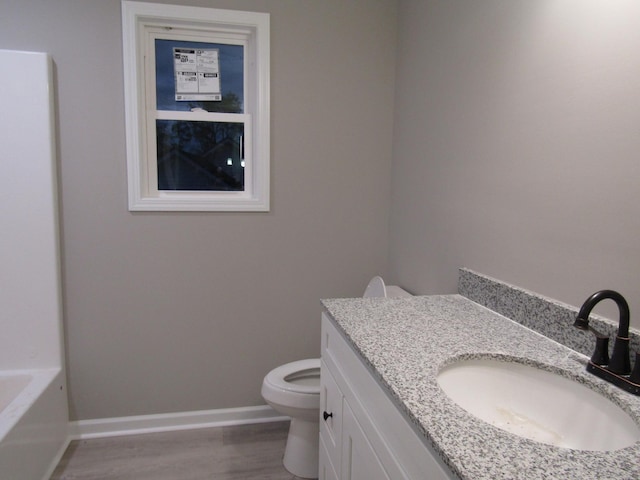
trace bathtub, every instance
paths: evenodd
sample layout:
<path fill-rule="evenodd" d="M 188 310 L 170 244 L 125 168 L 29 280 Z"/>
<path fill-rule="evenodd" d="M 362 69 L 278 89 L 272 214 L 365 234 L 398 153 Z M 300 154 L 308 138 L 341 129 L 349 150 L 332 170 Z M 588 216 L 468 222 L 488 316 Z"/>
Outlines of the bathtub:
<path fill-rule="evenodd" d="M 0 225 L 9 225 L 0 237 L 0 263 L 4 272 L 0 278 L 0 480 L 47 480 L 68 444 L 68 415 L 62 327 L 62 291 L 58 224 L 56 139 L 54 99 L 53 62 L 47 53 L 0 50 L 0 106 L 12 115 L 0 116 L 0 168 L 3 174 L 3 187 L 0 192 Z"/>
<path fill-rule="evenodd" d="M 68 428 L 66 418 L 67 407 L 64 374 L 60 368 L 32 370 L 0 371 L 0 480 L 41 480 L 48 479 L 68 443 Z"/>

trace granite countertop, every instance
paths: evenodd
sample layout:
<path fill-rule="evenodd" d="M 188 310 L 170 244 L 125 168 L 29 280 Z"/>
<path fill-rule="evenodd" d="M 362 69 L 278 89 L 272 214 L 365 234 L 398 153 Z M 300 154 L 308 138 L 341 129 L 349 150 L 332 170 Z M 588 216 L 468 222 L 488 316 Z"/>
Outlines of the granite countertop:
<path fill-rule="evenodd" d="M 442 367 L 459 359 L 492 357 L 536 365 L 544 364 L 554 371 L 575 379 L 602 393 L 624 409 L 640 425 L 640 398 L 614 387 L 586 372 L 587 357 L 482 306 L 460 295 L 440 295 L 402 298 L 368 298 L 323 300 L 322 304 L 384 389 L 388 391 L 399 408 L 457 476 L 464 480 L 560 479 L 564 480 L 611 479 L 640 479 L 640 442 L 624 449 L 608 452 L 575 450 L 547 445 L 519 437 L 485 423 L 464 411 L 450 400 L 437 384 L 436 377 Z"/>

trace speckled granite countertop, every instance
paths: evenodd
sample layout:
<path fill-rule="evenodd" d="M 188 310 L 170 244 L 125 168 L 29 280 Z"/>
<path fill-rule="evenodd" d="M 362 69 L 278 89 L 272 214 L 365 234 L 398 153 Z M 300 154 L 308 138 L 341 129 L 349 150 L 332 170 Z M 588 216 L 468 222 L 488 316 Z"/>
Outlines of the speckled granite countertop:
<path fill-rule="evenodd" d="M 586 357 L 460 295 L 442 295 L 402 298 L 324 299 L 323 306 L 375 376 L 407 418 L 434 448 L 454 473 L 464 480 L 537 479 L 587 480 L 640 479 L 640 441 L 631 447 L 611 452 L 579 451 L 542 444 L 513 435 L 475 418 L 453 403 L 438 386 L 436 376 L 442 367 L 459 359 L 486 357 L 509 359 L 535 365 L 545 364 L 551 369 L 581 382 L 606 395 L 640 423 L 640 398 L 613 387 L 585 371 Z"/>

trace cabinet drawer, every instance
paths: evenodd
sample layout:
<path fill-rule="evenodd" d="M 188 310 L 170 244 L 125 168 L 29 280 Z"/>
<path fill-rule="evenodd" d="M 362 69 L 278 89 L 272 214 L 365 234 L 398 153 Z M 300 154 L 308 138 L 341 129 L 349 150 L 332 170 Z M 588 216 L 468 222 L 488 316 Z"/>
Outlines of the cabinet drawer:
<path fill-rule="evenodd" d="M 351 349 L 336 328 L 331 322 L 326 313 L 322 313 L 321 336 L 321 355 L 330 370 L 333 372 L 340 383 L 340 377 L 343 376 L 341 360 L 347 355 L 351 354 Z"/>

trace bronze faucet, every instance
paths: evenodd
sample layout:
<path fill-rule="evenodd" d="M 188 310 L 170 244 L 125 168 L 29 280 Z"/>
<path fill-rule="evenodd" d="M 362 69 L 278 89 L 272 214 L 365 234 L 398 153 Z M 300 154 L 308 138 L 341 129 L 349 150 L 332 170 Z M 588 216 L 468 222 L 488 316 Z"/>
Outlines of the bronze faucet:
<path fill-rule="evenodd" d="M 579 329 L 592 331 L 596 337 L 596 348 L 587 366 L 588 371 L 605 380 L 636 395 L 640 395 L 640 353 L 636 353 L 635 371 L 631 372 L 629 353 L 629 329 L 630 317 L 628 303 L 620 293 L 612 290 L 603 290 L 595 293 L 588 298 L 581 307 L 574 324 Z M 608 348 L 609 337 L 589 326 L 589 316 L 596 304 L 605 299 L 610 299 L 616 302 L 620 313 L 618 329 L 615 340 L 611 359 L 609 359 Z"/>

